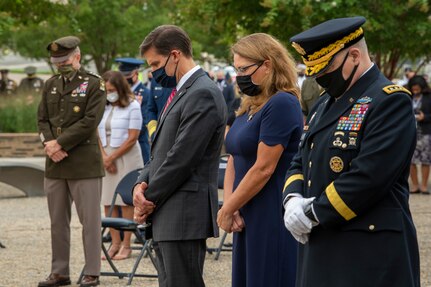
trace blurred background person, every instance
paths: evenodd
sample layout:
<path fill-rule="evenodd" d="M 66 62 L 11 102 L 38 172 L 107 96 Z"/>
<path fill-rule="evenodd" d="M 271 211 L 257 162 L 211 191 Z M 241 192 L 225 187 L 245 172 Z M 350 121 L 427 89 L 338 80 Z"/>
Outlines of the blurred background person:
<path fill-rule="evenodd" d="M 295 286 L 297 243 L 284 227 L 282 216 L 282 192 L 285 174 L 294 155 L 297 151 L 303 126 L 303 120 L 298 99 L 297 75 L 294 61 L 283 46 L 275 39 L 268 34 L 258 33 L 241 38 L 232 48 L 234 63 L 237 73 L 236 81 L 245 97 L 238 112 L 238 115 L 226 137 L 226 149 L 230 155 L 226 170 L 224 191 L 224 203 L 218 214 L 218 224 L 224 231 L 233 232 L 232 286 L 265 286 L 278 287 Z"/>
<path fill-rule="evenodd" d="M 36 74 L 37 68 L 33 66 L 26 66 L 24 70 L 27 76 L 21 80 L 21 81 L 18 87 L 18 92 L 24 94 L 41 94 L 44 82 L 41 78 L 37 77 Z"/>
<path fill-rule="evenodd" d="M 164 107 L 167 100 L 172 91 L 172 88 L 163 87 L 152 78 L 151 83 L 151 87 L 150 94 L 148 98 L 146 117 L 145 119 L 149 137 L 151 141 L 155 131 L 157 127 L 158 119 L 159 116 Z"/>
<path fill-rule="evenodd" d="M 121 179 L 128 173 L 132 171 L 143 167 L 143 161 L 141 155 L 140 147 L 137 142 L 140 131 L 142 127 L 142 117 L 139 103 L 135 100 L 133 95 L 125 78 L 120 72 L 114 71 L 108 71 L 102 76 L 106 83 L 107 103 L 103 117 L 98 127 L 101 148 L 106 175 L 103 179 L 101 201 L 104 206 L 105 211 L 105 215 L 108 215 L 113 196 L 116 188 Z M 110 229 L 112 243 L 108 251 L 109 256 L 115 260 L 121 260 L 130 257 L 131 253 L 130 242 L 131 232 L 125 232 L 123 240 L 121 242 L 120 232 L 114 229 Z M 115 204 L 117 206 L 121 206 L 121 213 L 123 218 L 133 220 L 133 206 L 126 206 L 118 195 Z M 110 217 L 119 217 L 118 208 L 114 208 Z"/>
<path fill-rule="evenodd" d="M 413 108 L 417 124 L 417 144 L 412 158 L 412 162 L 410 170 L 410 173 L 412 184 L 410 193 L 416 193 L 429 194 L 428 187 L 427 188 L 430 169 L 431 159 L 431 91 L 424 77 L 420 76 L 413 76 L 409 81 L 407 85 L 412 94 L 413 99 Z M 421 184 L 419 184 L 417 164 L 421 166 Z"/>
<path fill-rule="evenodd" d="M 234 89 L 232 83 L 227 80 L 231 79 L 228 73 L 225 73 L 224 69 L 219 69 L 221 70 L 218 70 L 216 75 L 217 75 L 216 79 L 217 85 L 222 92 L 223 95 L 227 106 L 228 118 L 234 116 L 235 112 L 233 108 L 233 103 L 235 98 Z"/>
<path fill-rule="evenodd" d="M 17 89 L 17 83 L 13 80 L 8 78 L 9 70 L 10 69 L 0 69 L 1 78 L 0 79 L 0 95 L 14 95 Z"/>
<path fill-rule="evenodd" d="M 300 102 L 303 114 L 305 118 L 308 116 L 311 109 L 319 98 L 320 95 L 322 91 L 321 87 L 319 85 L 315 79 L 316 78 L 308 77 L 303 81 L 301 89 L 301 93 Z"/>
<path fill-rule="evenodd" d="M 301 64 L 297 64 L 296 69 L 297 67 L 297 73 L 298 77 L 297 80 L 298 86 L 301 90 L 304 80 L 306 79 L 305 75 L 305 71 L 306 67 L 305 65 L 300 63 Z"/>
<path fill-rule="evenodd" d="M 136 99 L 139 103 L 141 108 L 141 112 L 143 120 L 143 125 L 140 132 L 138 140 L 141 148 L 141 151 L 144 163 L 146 163 L 149 161 L 150 149 L 148 132 L 144 125 L 146 121 L 147 114 L 147 103 L 150 93 L 150 92 L 146 87 L 139 79 L 139 70 L 140 66 L 144 63 L 142 60 L 133 58 L 118 58 L 114 60 L 119 63 L 119 71 L 123 74 L 127 81 Z"/>

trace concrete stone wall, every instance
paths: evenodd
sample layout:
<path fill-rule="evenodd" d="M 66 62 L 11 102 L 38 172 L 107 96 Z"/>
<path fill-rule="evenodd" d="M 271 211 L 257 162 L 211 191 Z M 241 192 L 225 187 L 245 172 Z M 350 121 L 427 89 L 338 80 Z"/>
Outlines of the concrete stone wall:
<path fill-rule="evenodd" d="M 0 157 L 44 157 L 45 155 L 38 133 L 0 133 Z"/>

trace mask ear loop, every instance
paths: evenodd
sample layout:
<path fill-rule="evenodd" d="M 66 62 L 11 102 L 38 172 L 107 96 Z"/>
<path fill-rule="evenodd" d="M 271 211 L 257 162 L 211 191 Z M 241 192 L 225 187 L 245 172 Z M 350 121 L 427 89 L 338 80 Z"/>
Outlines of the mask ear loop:
<path fill-rule="evenodd" d="M 248 75 L 250 78 L 251 82 L 255 85 L 256 85 L 253 81 L 251 77 L 252 77 L 253 73 L 254 75 L 256 71 L 263 65 L 264 61 L 262 62 L 261 62 L 253 72 L 249 75 Z"/>

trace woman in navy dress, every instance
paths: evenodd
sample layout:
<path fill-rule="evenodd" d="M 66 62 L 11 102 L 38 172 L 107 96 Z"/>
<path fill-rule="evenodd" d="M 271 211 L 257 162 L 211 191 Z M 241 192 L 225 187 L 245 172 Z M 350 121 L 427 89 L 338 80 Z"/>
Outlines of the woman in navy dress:
<path fill-rule="evenodd" d="M 294 61 L 283 46 L 275 39 L 268 34 L 258 33 L 243 38 L 232 47 L 234 65 L 237 70 L 237 84 L 245 96 L 234 122 L 226 138 L 227 152 L 231 155 L 226 169 L 224 203 L 218 214 L 218 224 L 225 231 L 234 232 L 233 251 L 232 287 L 295 286 L 297 247 L 297 243 L 283 225 L 282 194 L 285 174 L 294 155 L 297 151 L 302 131 L 303 123 L 300 105 L 298 99 L 297 79 Z"/>

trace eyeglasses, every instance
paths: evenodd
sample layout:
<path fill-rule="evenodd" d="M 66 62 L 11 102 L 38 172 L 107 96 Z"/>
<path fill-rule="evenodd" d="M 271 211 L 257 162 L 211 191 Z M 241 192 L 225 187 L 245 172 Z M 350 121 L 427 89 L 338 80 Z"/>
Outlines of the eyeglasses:
<path fill-rule="evenodd" d="M 259 66 L 264 62 L 257 62 L 259 63 L 255 63 L 242 67 L 234 68 L 235 72 L 238 74 L 242 74 L 246 73 L 247 70 L 251 67 L 255 66 Z"/>

